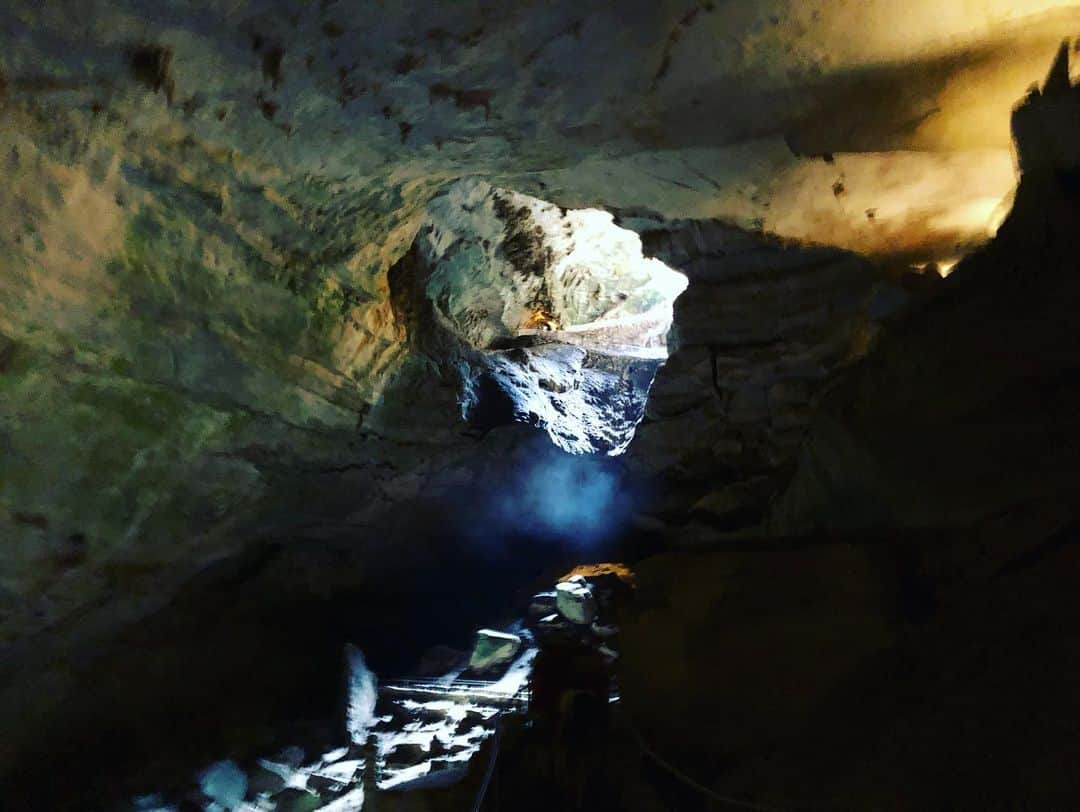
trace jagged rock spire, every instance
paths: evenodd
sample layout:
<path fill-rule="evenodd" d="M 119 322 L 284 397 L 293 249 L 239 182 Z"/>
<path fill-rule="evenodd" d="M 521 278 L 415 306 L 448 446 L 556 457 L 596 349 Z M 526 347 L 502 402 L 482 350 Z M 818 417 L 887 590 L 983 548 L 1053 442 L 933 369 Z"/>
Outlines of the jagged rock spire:
<path fill-rule="evenodd" d="M 1051 94 L 1071 91 L 1072 87 L 1070 76 L 1070 42 L 1067 38 L 1062 43 L 1044 85 L 1043 94 Z"/>

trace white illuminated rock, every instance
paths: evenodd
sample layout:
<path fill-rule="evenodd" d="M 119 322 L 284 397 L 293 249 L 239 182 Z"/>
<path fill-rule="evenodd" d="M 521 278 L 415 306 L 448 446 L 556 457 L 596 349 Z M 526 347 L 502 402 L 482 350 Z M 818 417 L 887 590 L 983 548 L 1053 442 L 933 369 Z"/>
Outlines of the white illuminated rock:
<path fill-rule="evenodd" d="M 488 629 L 482 629 L 478 631 L 470 661 L 470 669 L 482 672 L 509 662 L 517 653 L 521 645 L 521 638 L 516 635 Z"/>
<path fill-rule="evenodd" d="M 558 611 L 566 619 L 578 624 L 590 624 L 596 616 L 596 601 L 592 590 L 584 579 L 572 579 L 557 585 L 556 590 Z"/>

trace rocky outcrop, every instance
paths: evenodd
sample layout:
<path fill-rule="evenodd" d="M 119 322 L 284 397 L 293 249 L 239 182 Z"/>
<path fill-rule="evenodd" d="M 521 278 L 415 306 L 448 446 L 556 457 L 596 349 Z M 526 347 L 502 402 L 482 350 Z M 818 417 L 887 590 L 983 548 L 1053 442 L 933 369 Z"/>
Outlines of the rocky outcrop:
<path fill-rule="evenodd" d="M 768 537 L 719 543 L 695 553 L 667 553 L 636 564 L 639 602 L 621 621 L 623 700 L 644 740 L 687 774 L 723 797 L 774 808 L 1056 808 L 1070 805 L 1080 791 L 1075 774 L 1059 766 L 1076 758 L 1076 736 L 1060 720 L 1080 712 L 1069 677 L 1079 666 L 1072 619 L 1078 611 L 1075 581 L 1080 575 L 1080 444 L 1077 321 L 1080 287 L 1076 266 L 1080 220 L 1071 144 L 1080 140 L 1077 90 L 1066 82 L 1067 63 L 1059 61 L 1043 89 L 1031 93 L 1016 110 L 1017 147 L 1024 170 L 1014 208 L 993 242 L 955 268 L 935 298 L 892 322 L 866 358 L 849 368 L 820 396 L 793 480 L 773 508 Z M 708 733 L 688 738 L 690 726 Z"/>
<path fill-rule="evenodd" d="M 1004 512 L 1042 515 L 1050 525 L 1034 528 L 1034 540 L 1074 513 L 1078 482 L 1072 460 L 1077 459 L 1077 391 L 1069 382 L 1078 364 L 1074 311 L 1080 299 L 1080 279 L 1074 269 L 1078 220 L 1076 173 L 1079 162 L 1072 146 L 1080 132 L 1078 91 L 1067 82 L 1067 49 L 1063 51 L 1042 91 L 1033 91 L 1014 112 L 1019 164 L 1024 168 L 1014 207 L 992 244 L 962 262 L 948 278 L 938 299 L 895 326 L 868 360 L 830 390 L 818 411 L 794 480 L 776 509 L 775 522 L 786 532 L 817 528 L 852 530 L 884 526 L 933 527 L 988 521 Z"/>
<path fill-rule="evenodd" d="M 409 353 L 389 301 L 388 269 L 409 249 L 426 204 L 454 178 L 478 174 L 543 195 L 545 182 L 560 189 L 553 202 L 656 203 L 668 218 L 710 216 L 719 184 L 754 204 L 737 210 L 752 219 L 793 186 L 769 187 L 776 151 L 727 147 L 737 141 L 770 134 L 774 146 L 794 119 L 814 116 L 820 105 L 803 91 L 837 73 L 895 58 L 900 40 L 852 37 L 847 12 L 833 4 L 809 22 L 777 0 L 774 16 L 707 7 L 686 27 L 681 3 L 664 2 L 626 16 L 597 3 L 507 9 L 434 9 L 406 1 L 359 23 L 324 5 L 239 2 L 223 9 L 184 4 L 168 12 L 138 0 L 120 7 L 78 2 L 62 15 L 29 1 L 5 7 L 0 89 L 0 159 L 4 164 L 0 338 L 3 560 L 4 639 L 13 642 L 58 626 L 100 602 L 140 597 L 117 616 L 135 617 L 208 562 L 234 554 L 261 533 L 260 516 L 287 535 L 298 527 L 342 527 L 342 516 L 371 513 L 388 492 L 415 489 L 410 446 L 372 444 L 359 452 L 357 426 L 410 443 L 459 439 L 458 431 L 384 401 L 387 388 L 434 397 L 419 383 L 427 364 Z M 919 48 L 937 37 L 975 37 L 992 15 L 980 12 L 939 21 L 911 36 Z M 832 166 L 782 148 L 784 171 L 811 171 L 816 201 L 834 204 Z M 856 235 L 905 221 L 906 209 L 866 217 L 861 196 L 842 217 Z M 746 41 L 737 55 L 710 63 L 692 40 Z M 793 227 L 781 218 L 767 227 L 805 237 L 835 233 L 814 219 Z M 904 175 L 958 177 L 933 160 Z M 1035 53 L 1043 41 L 1008 30 L 1000 36 Z M 872 143 L 876 150 L 918 146 L 906 137 Z M 992 63 L 1017 54 L 994 39 Z M 571 189 L 552 175 L 564 169 L 583 183 Z M 817 57 L 841 44 L 843 56 L 828 65 Z M 436 415 L 454 397 L 439 389 Z M 744 163 L 765 172 L 746 182 Z M 578 168 L 601 157 L 595 172 Z M 718 159 L 716 172 L 697 164 Z"/>
<path fill-rule="evenodd" d="M 333 632 L 364 590 L 383 597 L 390 571 L 444 563 L 447 528 L 414 533 L 418 503 L 435 515 L 461 506 L 536 456 L 531 432 L 501 423 L 525 418 L 535 424 L 584 415 L 600 398 L 563 397 L 568 378 L 605 392 L 652 376 L 649 365 L 566 350 L 559 375 L 548 374 L 548 334 L 526 347 L 486 349 L 515 365 L 502 391 L 542 392 L 548 412 L 526 404 L 477 431 L 460 420 L 459 338 L 422 345 L 416 326 L 437 323 L 390 271 L 407 269 L 428 205 L 457 180 L 475 176 L 566 206 L 620 208 L 647 205 L 662 213 L 645 230 L 688 235 L 716 216 L 787 237 L 886 254 L 899 239 L 904 262 L 938 260 L 985 239 L 990 212 L 1010 186 L 1006 132 L 956 127 L 965 112 L 1020 76 L 1015 60 L 1041 57 L 1047 30 L 1077 19 L 1073 9 L 1016 24 L 1016 7 L 1002 0 L 943 16 L 936 2 L 821 3 L 811 14 L 791 0 L 749 6 L 708 3 L 689 15 L 683 0 L 642 3 L 436 4 L 406 0 L 357 16 L 328 3 L 66 3 L 11 1 L 0 10 L 0 713 L 0 778 L 52 775 L 48 754 L 108 785 L 111 778 L 81 759 L 89 751 L 157 752 L 164 731 L 213 719 L 229 711 L 252 725 L 299 694 L 331 696 L 323 681 L 339 654 Z M 710 483 L 690 493 L 698 512 L 737 525 L 758 514 L 797 438 L 816 379 L 860 341 L 856 305 L 823 316 L 813 297 L 846 296 L 865 282 L 848 255 L 797 251 L 799 272 L 777 256 L 767 271 L 714 285 L 719 250 L 758 238 L 720 228 L 692 249 L 656 248 L 700 277 L 686 305 L 686 335 L 661 387 L 637 464 L 683 483 L 708 470 Z M 637 396 L 617 400 L 618 437 L 585 426 L 555 437 L 565 445 L 619 450 L 642 405 Z M 518 215 L 499 249 L 528 275 L 549 261 Z M 887 98 L 889 110 L 863 107 L 836 123 L 830 112 L 854 85 L 860 98 Z M 276 657 L 252 670 L 261 652 L 286 650 L 303 637 L 308 657 Z M 464 335 L 478 336 L 465 309 L 448 308 Z M 243 700 L 203 705 L 224 684 Z M 623 342 L 626 324 L 596 331 L 608 343 Z M 577 333 L 561 330 L 560 343 L 590 350 Z M 902 79 L 903 95 L 881 93 Z"/>
<path fill-rule="evenodd" d="M 691 282 L 685 295 L 676 302 L 670 357 L 659 372 L 650 395 L 646 418 L 630 448 L 629 458 L 635 465 L 670 479 L 680 501 L 660 506 L 662 510 L 695 514 L 714 524 L 731 527 L 755 523 L 793 462 L 810 420 L 813 399 L 831 373 L 865 355 L 880 329 L 881 322 L 902 307 L 909 296 L 868 261 L 836 249 L 790 244 L 774 237 L 749 233 L 718 222 L 687 222 L 652 228 L 645 219 L 629 221 L 642 232 L 647 252 L 683 272 Z"/>
<path fill-rule="evenodd" d="M 488 672 L 511 661 L 520 649 L 522 642 L 521 638 L 514 634 L 488 629 L 479 629 L 477 633 L 469 663 L 469 668 L 478 673 Z"/>
<path fill-rule="evenodd" d="M 618 455 L 626 448 L 643 414 L 650 385 L 663 359 L 673 302 L 686 286 L 686 279 L 656 259 L 642 257 L 638 234 L 614 225 L 610 214 L 593 210 L 568 211 L 540 200 L 474 180 L 456 183 L 430 204 L 410 252 L 390 270 L 391 300 L 397 320 L 408 335 L 413 349 L 438 367 L 440 376 L 460 389 L 459 414 L 475 428 L 485 430 L 514 421 L 542 428 L 558 447 L 575 454 L 599 452 Z"/>

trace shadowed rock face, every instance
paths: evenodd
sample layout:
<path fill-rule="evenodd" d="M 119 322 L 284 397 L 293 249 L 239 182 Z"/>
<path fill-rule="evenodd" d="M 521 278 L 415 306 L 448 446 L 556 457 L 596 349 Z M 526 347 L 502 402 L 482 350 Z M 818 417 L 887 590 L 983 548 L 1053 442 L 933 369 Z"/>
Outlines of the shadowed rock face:
<path fill-rule="evenodd" d="M 0 333 L 4 335 L 2 424 L 3 626 L 8 641 L 55 627 L 97 602 L 133 596 L 152 604 L 190 573 L 272 526 L 278 534 L 378 508 L 344 504 L 323 481 L 329 471 L 409 456 L 417 450 L 357 450 L 364 428 L 409 442 L 462 437 L 440 403 L 401 415 L 383 396 L 390 385 L 408 390 L 420 367 L 390 304 L 387 272 L 409 249 L 428 202 L 453 179 L 477 174 L 558 204 L 650 208 L 664 219 L 721 217 L 784 235 L 888 255 L 900 244 L 909 260 L 937 259 L 985 238 L 987 218 L 1012 183 L 1006 135 L 956 140 L 951 93 L 968 100 L 1031 78 L 993 67 L 1042 55 L 1073 12 L 1045 2 L 1034 9 L 994 0 L 957 15 L 941 15 L 928 3 L 899 11 L 890 3 L 805 9 L 781 0 L 744 9 L 731 4 L 634 3 L 616 13 L 604 4 L 561 3 L 524 8 L 406 3 L 352 14 L 323 3 L 295 9 L 279 3 L 181 4 L 164 9 L 131 1 L 48 8 L 21 2 L 4 8 L 0 155 L 4 168 Z M 853 81 L 863 99 L 883 85 L 871 66 L 884 61 L 924 107 L 937 99 L 942 111 L 926 119 L 860 118 L 834 137 L 818 128 L 811 157 L 794 156 L 783 140 L 845 98 Z M 376 466 L 347 498 L 378 506 L 387 469 Z M 945 38 L 967 43 L 954 61 L 926 61 L 949 50 Z M 451 397 L 449 384 L 428 389 L 424 403 Z M 1021 9 L 1044 15 L 1021 21 Z"/>
<path fill-rule="evenodd" d="M 1033 90 L 1014 111 L 1013 121 L 1022 176 L 1014 207 L 993 243 L 962 262 L 942 287 L 940 297 L 891 329 L 870 361 L 839 382 L 823 400 L 792 486 L 776 510 L 779 526 L 859 529 L 883 525 L 932 526 L 965 524 L 1036 504 L 1059 505 L 1070 515 L 1078 484 L 1071 462 L 1077 450 L 1076 391 L 1071 381 L 1078 362 L 1074 312 L 1080 281 L 1070 259 L 1076 248 L 1078 159 L 1072 134 L 1080 131 L 1077 88 L 1069 82 L 1067 44 L 1041 90 Z"/>
<path fill-rule="evenodd" d="M 8 2 L 0 13 L 0 718 L 14 719 L 0 748 L 0 774 L 39 758 L 74 717 L 90 743 L 109 700 L 128 696 L 124 678 L 151 663 L 162 691 L 143 686 L 109 740 L 150 748 L 157 740 L 138 714 L 179 697 L 194 705 L 180 671 L 202 644 L 197 629 L 228 617 L 204 654 L 201 686 L 242 685 L 249 658 L 289 638 L 281 617 L 323 619 L 377 581 L 391 556 L 406 569 L 430 556 L 435 537 L 399 528 L 401 515 L 494 480 L 498 464 L 531 456 L 532 432 L 516 425 L 478 433 L 460 419 L 459 343 L 430 333 L 434 316 L 401 280 L 429 204 L 461 177 L 475 177 L 564 206 L 606 208 L 645 238 L 646 249 L 692 278 L 676 316 L 677 350 L 660 376 L 631 465 L 679 482 L 710 474 L 697 513 L 737 525 L 758 516 L 788 470 L 819 387 L 833 369 L 864 353 L 893 292 L 876 269 L 850 251 L 904 266 L 953 258 L 985 242 L 1014 183 L 1005 114 L 1078 18 L 1072 3 L 986 0 L 942 13 L 939 2 L 703 3 L 387 4 L 356 9 L 337 4 L 77 2 Z M 861 508 L 870 523 L 913 506 L 936 522 L 946 509 L 984 515 L 989 499 L 971 491 L 945 507 L 955 470 L 917 462 L 864 479 L 885 484 Z M 853 491 L 825 479 L 807 454 L 777 516 L 783 528 L 828 525 Z M 1011 436 L 1007 453 L 991 460 L 980 433 L 956 452 L 979 456 L 984 472 L 1025 468 L 1040 447 L 1048 452 L 1031 494 L 1054 475 L 1071 446 Z M 999 355 L 1023 346 L 1048 394 L 1069 389 L 1056 332 L 1001 333 Z M 854 440 L 828 438 L 830 407 L 809 438 L 827 469 L 878 456 L 880 405 Z M 1033 232 L 1051 267 L 1072 224 L 1025 201 L 1001 235 L 1020 244 Z M 260 683 L 277 708 L 314 672 L 279 661 Z M 1020 197 L 1067 199 L 1074 169 L 1028 184 L 1038 168 L 1027 163 Z M 1020 144 L 1049 135 L 1037 106 L 1016 121 Z M 1019 365 L 1001 379 L 1002 394 L 1035 408 Z M 647 365 L 606 366 L 586 358 L 580 366 L 625 380 L 653 374 Z M 232 658 L 229 630 L 277 629 Z M 943 296 L 961 324 L 975 324 L 983 307 Z M 1014 292 L 1000 283 L 985 312 L 1009 315 Z M 1048 284 L 1041 292 L 1054 319 L 1068 310 L 1068 297 Z M 1010 275 L 995 261 L 977 259 L 964 274 Z M 946 327 L 920 343 L 927 355 L 953 341 Z M 512 251 L 525 266 L 544 260 L 517 238 Z M 315 662 L 331 663 L 337 638 L 327 631 Z M 1076 142 L 1050 140 L 1027 154 L 1058 154 Z M 964 409 L 990 390 L 969 380 Z M 956 371 L 943 360 L 932 371 L 943 387 Z M 642 401 L 628 398 L 626 423 L 635 420 Z M 684 517 L 691 506 L 678 493 L 672 511 Z M 265 711 L 255 700 L 240 709 L 250 719 Z"/>
<path fill-rule="evenodd" d="M 1043 87 L 1030 92 L 1013 114 L 1022 176 L 1014 208 L 991 244 L 962 262 L 930 301 L 890 323 L 866 358 L 839 375 L 819 400 L 790 485 L 771 508 L 772 536 L 739 542 L 715 536 L 695 552 L 660 555 L 637 566 L 641 600 L 623 622 L 622 694 L 636 722 L 661 753 L 724 795 L 782 808 L 1008 808 L 1068 806 L 1080 790 L 1075 772 L 1063 766 L 1077 755 L 1070 719 L 1080 710 L 1070 680 L 1079 664 L 1076 632 L 1080 475 L 1077 309 L 1080 292 L 1076 263 L 1080 217 L 1075 176 L 1080 100 L 1068 77 L 1066 50 Z M 690 724 L 710 734 L 686 737 Z"/>
<path fill-rule="evenodd" d="M 789 472 L 809 421 L 813 398 L 830 374 L 866 354 L 885 319 L 908 303 L 909 294 L 866 260 L 838 249 L 800 245 L 747 233 L 718 222 L 675 222 L 659 228 L 638 220 L 648 250 L 685 274 L 690 281 L 687 293 L 676 302 L 670 357 L 659 373 L 650 394 L 647 418 L 630 449 L 631 464 L 662 476 L 669 484 L 667 499 L 656 507 L 672 516 L 734 527 L 752 523 Z"/>

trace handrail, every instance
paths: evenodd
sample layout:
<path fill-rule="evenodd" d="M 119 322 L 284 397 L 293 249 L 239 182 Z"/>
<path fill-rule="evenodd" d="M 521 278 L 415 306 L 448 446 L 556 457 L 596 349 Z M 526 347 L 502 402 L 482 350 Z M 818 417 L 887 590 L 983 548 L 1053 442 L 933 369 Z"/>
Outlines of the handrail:
<path fill-rule="evenodd" d="M 494 735 L 492 739 L 492 748 L 484 778 L 474 805 L 472 812 L 480 812 L 485 797 L 493 775 L 497 757 L 499 752 L 499 748 L 502 728 L 501 724 L 497 719 Z"/>

